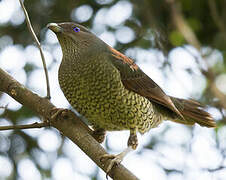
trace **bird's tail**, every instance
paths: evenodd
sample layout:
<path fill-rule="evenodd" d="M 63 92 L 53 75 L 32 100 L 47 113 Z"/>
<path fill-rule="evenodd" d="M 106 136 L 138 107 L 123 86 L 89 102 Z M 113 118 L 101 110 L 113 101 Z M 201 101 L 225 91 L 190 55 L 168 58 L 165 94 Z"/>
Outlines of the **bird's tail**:
<path fill-rule="evenodd" d="M 172 100 L 177 109 L 179 110 L 182 115 L 183 115 L 184 119 L 180 118 L 170 119 L 175 122 L 190 125 L 194 125 L 192 124 L 197 123 L 202 126 L 211 127 L 216 127 L 216 124 L 213 118 L 208 112 L 204 111 L 203 107 L 201 104 L 194 100 L 188 100 L 172 97 L 170 97 Z"/>

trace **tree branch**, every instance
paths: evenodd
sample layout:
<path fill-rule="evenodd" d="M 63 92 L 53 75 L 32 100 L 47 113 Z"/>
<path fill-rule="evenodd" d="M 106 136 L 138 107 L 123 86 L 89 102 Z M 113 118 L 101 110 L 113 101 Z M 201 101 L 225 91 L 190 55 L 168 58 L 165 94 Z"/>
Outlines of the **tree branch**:
<path fill-rule="evenodd" d="M 4 130 L 8 130 L 23 129 L 27 129 L 36 128 L 40 128 L 50 126 L 50 124 L 46 122 L 41 123 L 35 122 L 35 123 L 23 125 L 14 125 L 4 126 L 0 126 L 0 131 Z"/>
<path fill-rule="evenodd" d="M 47 98 L 43 98 L 32 92 L 25 87 L 0 68 L 0 91 L 7 93 L 10 96 L 23 105 L 28 107 L 46 120 L 49 120 L 51 125 L 57 129 L 65 136 L 72 140 L 75 144 L 79 146 L 81 150 L 85 152 L 98 166 L 106 172 L 107 168 L 109 164 L 109 161 L 104 162 L 100 162 L 100 157 L 107 153 L 104 149 L 92 136 L 92 130 L 71 111 L 68 110 L 67 113 L 62 116 L 59 115 L 55 120 L 51 119 L 52 114 L 52 110 L 56 108 Z M 113 179 L 122 180 L 139 180 L 133 174 L 120 164 L 111 171 L 110 175 Z"/>

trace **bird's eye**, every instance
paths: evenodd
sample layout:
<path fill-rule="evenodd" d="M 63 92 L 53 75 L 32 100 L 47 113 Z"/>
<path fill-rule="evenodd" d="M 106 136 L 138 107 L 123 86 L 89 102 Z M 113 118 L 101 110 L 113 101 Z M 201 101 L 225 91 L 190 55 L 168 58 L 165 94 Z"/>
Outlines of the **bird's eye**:
<path fill-rule="evenodd" d="M 76 32 L 79 32 L 80 30 L 80 28 L 76 27 L 75 27 L 72 29 Z"/>

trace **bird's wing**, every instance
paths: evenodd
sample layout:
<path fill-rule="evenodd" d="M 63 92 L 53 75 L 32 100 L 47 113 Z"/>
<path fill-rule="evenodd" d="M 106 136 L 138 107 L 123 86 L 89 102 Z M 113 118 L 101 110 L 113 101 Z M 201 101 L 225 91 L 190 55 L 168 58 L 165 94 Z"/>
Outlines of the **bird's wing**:
<path fill-rule="evenodd" d="M 133 60 L 127 57 L 113 48 L 109 47 L 110 49 L 110 58 L 113 64 L 119 71 L 121 76 L 121 80 L 126 89 L 127 89 L 147 98 L 150 100 L 162 105 L 170 109 L 180 116 L 182 119 L 183 117 L 182 115 L 175 106 L 170 97 L 166 95 L 162 89 L 149 77 L 135 64 Z"/>

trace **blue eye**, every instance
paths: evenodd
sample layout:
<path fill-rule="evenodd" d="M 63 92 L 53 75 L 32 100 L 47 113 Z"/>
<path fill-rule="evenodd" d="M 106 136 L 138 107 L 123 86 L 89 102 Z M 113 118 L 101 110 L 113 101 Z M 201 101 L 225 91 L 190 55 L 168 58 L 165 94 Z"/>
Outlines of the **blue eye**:
<path fill-rule="evenodd" d="M 76 32 L 79 32 L 80 30 L 80 28 L 76 27 L 75 27 L 72 29 Z"/>

